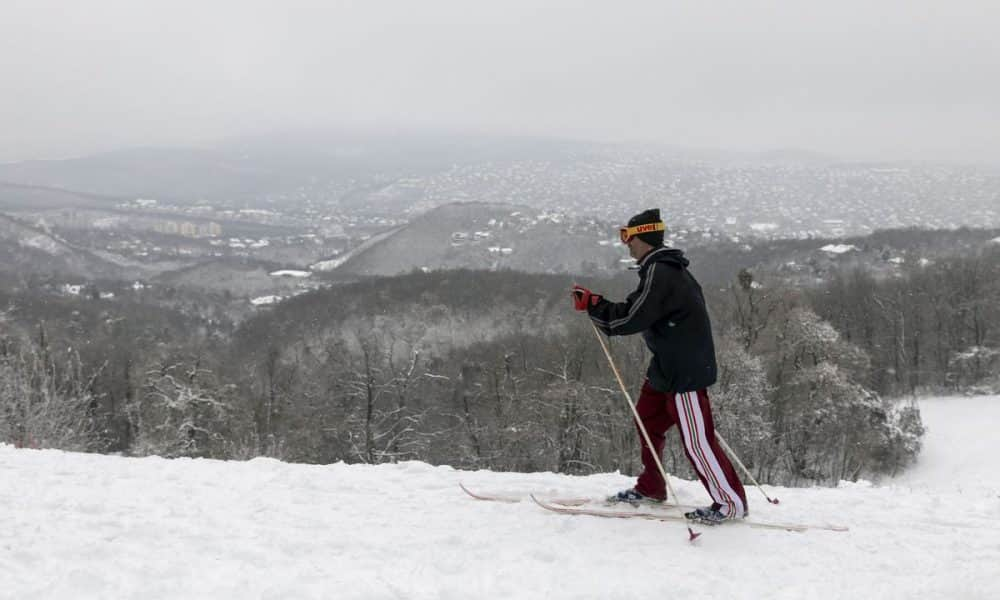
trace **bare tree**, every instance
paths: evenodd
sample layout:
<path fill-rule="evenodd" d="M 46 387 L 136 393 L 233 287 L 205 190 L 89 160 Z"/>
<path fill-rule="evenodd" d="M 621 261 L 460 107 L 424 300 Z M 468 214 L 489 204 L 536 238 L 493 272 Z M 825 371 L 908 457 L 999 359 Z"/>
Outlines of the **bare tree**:
<path fill-rule="evenodd" d="M 38 343 L 26 338 L 18 339 L 4 337 L 0 343 L 0 439 L 17 446 L 56 448 L 67 450 L 86 451 L 98 449 L 100 438 L 93 412 L 96 398 L 92 392 L 94 378 L 99 375 L 99 371 L 89 376 L 84 375 L 79 355 L 72 351 L 59 360 L 50 352 L 44 325 L 39 325 Z"/>
<path fill-rule="evenodd" d="M 755 345 L 760 334 L 767 326 L 777 307 L 771 295 L 760 291 L 764 287 L 754 279 L 752 272 L 744 268 L 739 271 L 737 278 L 737 285 L 730 283 L 729 288 L 731 293 L 733 314 L 731 320 L 738 331 L 745 350 L 749 350 Z"/>
<path fill-rule="evenodd" d="M 167 457 L 191 456 L 223 458 L 227 457 L 227 441 L 234 431 L 234 420 L 230 410 L 233 386 L 229 384 L 216 385 L 209 370 L 203 368 L 199 356 L 188 362 L 174 362 L 157 366 L 146 373 L 142 394 L 128 409 L 135 432 L 133 452 L 140 455 L 157 455 Z"/>

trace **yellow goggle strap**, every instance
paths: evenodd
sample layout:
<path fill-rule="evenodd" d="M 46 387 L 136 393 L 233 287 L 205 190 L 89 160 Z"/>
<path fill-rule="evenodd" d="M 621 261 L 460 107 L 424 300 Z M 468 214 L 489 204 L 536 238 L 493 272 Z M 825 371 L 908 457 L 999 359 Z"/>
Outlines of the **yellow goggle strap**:
<path fill-rule="evenodd" d="M 643 224 L 630 227 L 624 227 L 620 228 L 620 237 L 622 242 L 627 242 L 633 237 L 640 234 L 661 231 L 665 231 L 665 225 L 662 221 L 653 223 Z"/>

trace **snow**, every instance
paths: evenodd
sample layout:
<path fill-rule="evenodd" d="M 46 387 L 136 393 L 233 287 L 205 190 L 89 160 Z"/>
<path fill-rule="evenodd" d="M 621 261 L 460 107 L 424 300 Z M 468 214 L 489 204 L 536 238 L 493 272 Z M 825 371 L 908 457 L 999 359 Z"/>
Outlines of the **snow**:
<path fill-rule="evenodd" d="M 112 229 L 119 228 L 125 220 L 124 217 L 118 216 L 114 216 L 112 217 L 108 217 L 96 219 L 91 223 L 91 227 L 98 229 Z"/>
<path fill-rule="evenodd" d="M 928 430 L 924 437 L 925 450 L 921 455 L 916 466 L 897 478 L 895 483 L 923 491 L 960 492 L 974 497 L 980 494 L 981 500 L 969 499 L 976 504 L 993 505 L 995 519 L 1000 519 L 1000 471 L 995 463 L 983 458 L 1000 456 L 1000 438 L 997 434 L 997 428 L 1000 423 L 1000 396 L 960 397 L 925 399 L 920 403 L 922 417 Z M 1000 577 L 1000 569 L 995 572 Z"/>
<path fill-rule="evenodd" d="M 318 271 L 322 272 L 327 271 L 331 271 L 343 264 L 350 258 L 350 254 L 343 257 L 321 261 L 311 265 L 309 268 L 313 271 Z"/>
<path fill-rule="evenodd" d="M 255 306 L 260 306 L 271 305 L 280 302 L 282 299 L 282 297 L 277 295 L 267 295 L 265 296 L 257 297 L 250 300 L 251 304 Z"/>
<path fill-rule="evenodd" d="M 311 276 L 311 272 L 298 270 L 284 269 L 286 270 L 280 270 L 269 273 L 270 276 L 275 277 L 283 277 L 285 276 L 290 277 L 303 278 Z"/>
<path fill-rule="evenodd" d="M 819 249 L 822 251 L 833 254 L 842 254 L 851 251 L 855 251 L 859 249 L 854 245 L 836 244 L 829 244 Z"/>
<path fill-rule="evenodd" d="M 415 462 L 386 465 L 296 465 L 263 458 L 245 462 L 100 456 L 0 446 L 0 504 L 5 520 L 0 532 L 0 571 L 4 598 L 275 598 L 402 599 L 517 598 L 776 598 L 1000 598 L 1000 472 L 990 460 L 1000 452 L 1000 396 L 932 399 L 921 402 L 928 431 L 923 457 L 912 470 L 881 485 L 843 483 L 838 488 L 768 489 L 782 504 L 769 506 L 755 489 L 748 488 L 754 519 L 847 524 L 851 531 L 792 533 L 731 525 L 700 529 L 703 537 L 691 544 L 683 524 L 555 515 L 528 503 L 508 504 L 475 501 L 458 490 L 459 481 L 478 491 L 599 496 L 631 484 L 632 479 L 616 473 L 577 477 L 548 473 L 527 474 L 462 471 Z M 699 483 L 675 479 L 673 484 L 684 504 L 706 501 Z"/>
<path fill-rule="evenodd" d="M 23 247 L 37 249 L 51 255 L 63 254 L 64 250 L 54 239 L 46 235 L 37 234 L 35 235 L 27 235 L 17 240 L 19 245 Z"/>

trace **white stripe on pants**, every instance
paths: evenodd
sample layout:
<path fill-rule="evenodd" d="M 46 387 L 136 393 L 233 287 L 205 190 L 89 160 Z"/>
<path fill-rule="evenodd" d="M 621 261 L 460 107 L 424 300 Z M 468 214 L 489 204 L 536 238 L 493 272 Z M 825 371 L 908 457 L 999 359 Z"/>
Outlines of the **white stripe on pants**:
<path fill-rule="evenodd" d="M 742 517 L 746 511 L 746 507 L 727 479 L 709 442 L 699 399 L 697 392 L 676 393 L 675 400 L 678 416 L 678 424 L 681 429 L 683 441 L 696 468 L 708 484 L 708 490 L 714 502 L 721 505 L 720 511 L 727 516 Z"/>

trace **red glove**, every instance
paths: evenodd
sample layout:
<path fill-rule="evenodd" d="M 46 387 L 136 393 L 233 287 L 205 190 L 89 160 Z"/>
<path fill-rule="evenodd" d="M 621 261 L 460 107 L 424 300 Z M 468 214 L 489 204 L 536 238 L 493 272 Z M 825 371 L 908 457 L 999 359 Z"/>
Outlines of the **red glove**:
<path fill-rule="evenodd" d="M 602 295 L 595 294 L 586 288 L 578 285 L 574 285 L 572 292 L 575 310 L 580 311 L 586 311 L 589 306 L 596 306 L 602 298 Z"/>

